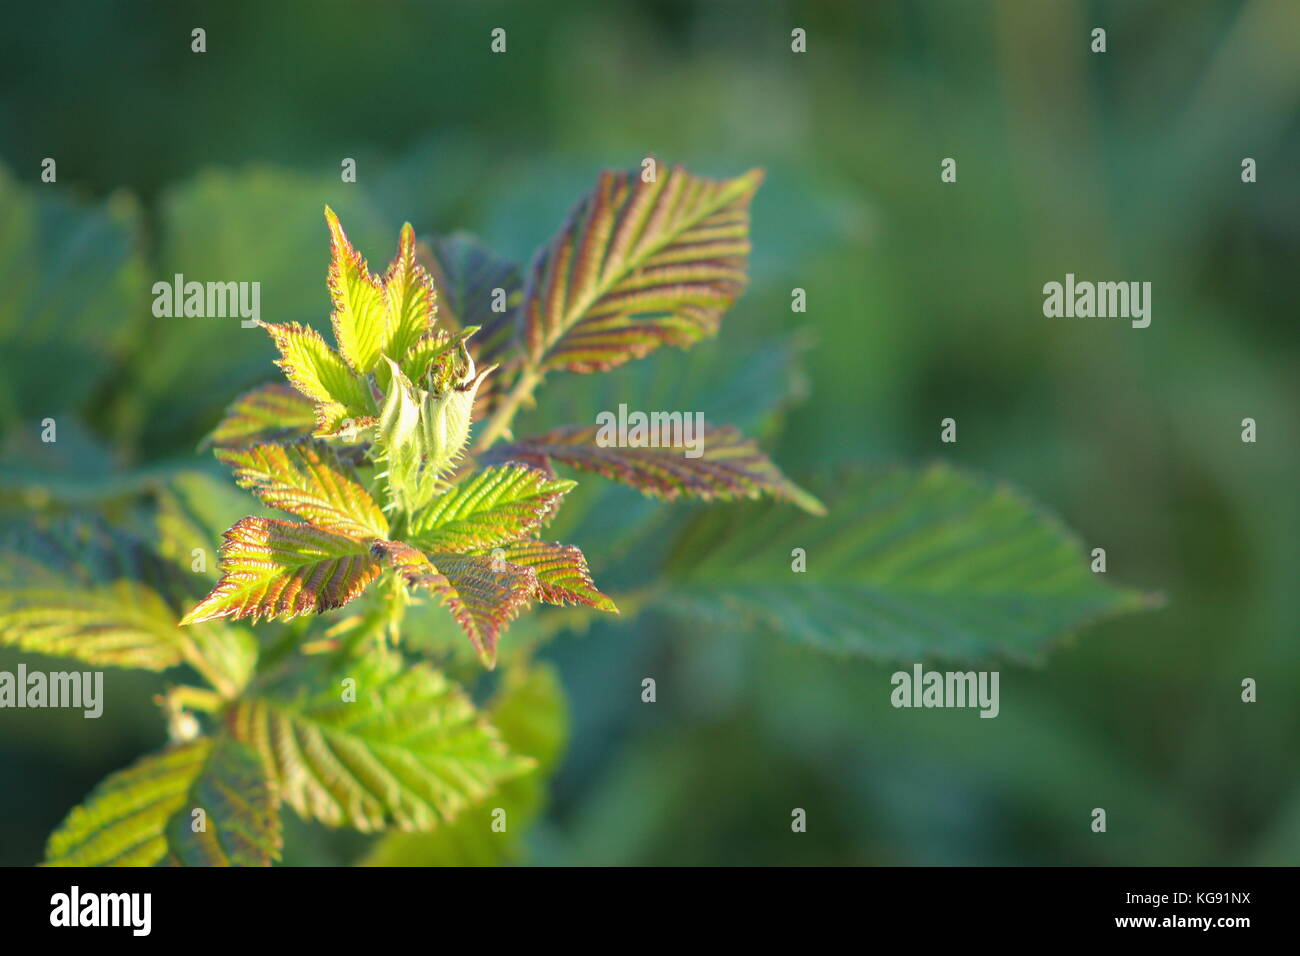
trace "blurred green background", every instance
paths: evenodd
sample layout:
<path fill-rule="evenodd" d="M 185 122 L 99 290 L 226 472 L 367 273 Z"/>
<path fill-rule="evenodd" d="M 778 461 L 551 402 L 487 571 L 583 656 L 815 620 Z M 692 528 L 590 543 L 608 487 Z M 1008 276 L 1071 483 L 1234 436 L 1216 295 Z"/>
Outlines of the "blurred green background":
<path fill-rule="evenodd" d="M 325 202 L 333 205 L 373 266 L 386 261 L 403 220 L 423 234 L 470 230 L 518 261 L 547 239 L 603 166 L 634 167 L 648 153 L 712 176 L 763 166 L 769 175 L 754 204 L 752 287 L 726 318 L 721 339 L 686 353 L 666 349 L 621 377 L 553 376 L 544 408 L 519 427 L 590 418 L 592 396 L 695 409 L 748 427 L 795 479 L 815 482 L 845 462 L 937 458 L 1007 478 L 1059 513 L 1090 546 L 1105 546 L 1114 579 L 1167 594 L 1168 608 L 1094 627 L 1054 653 L 1042 669 L 1002 666 L 1002 715 L 891 709 L 888 664 L 839 660 L 755 634 L 725 635 L 653 610 L 547 644 L 569 698 L 570 740 L 526 856 L 534 863 L 1293 864 L 1300 860 L 1299 506 L 1300 326 L 1296 325 L 1300 7 L 1291 0 L 1145 2 L 462 2 L 448 3 L 44 3 L 7 9 L 0 51 L 0 523 L 82 506 L 130 521 L 150 485 L 184 469 L 216 469 L 193 448 L 240 389 L 275 377 L 268 337 L 220 319 L 154 319 L 149 286 L 171 277 L 262 282 L 262 319 L 327 323 Z M 98 780 L 163 741 L 155 675 L 106 671 L 107 713 L 96 722 L 69 711 L 5 711 L 0 719 L 0 864 L 34 863 L 49 832 Z M 619 487 L 592 495 L 560 535 L 587 550 L 602 588 L 624 594 L 644 585 L 687 507 L 660 508 Z M 1153 324 L 1044 318 L 1041 287 L 1067 274 L 1153 283 Z M 287 863 L 348 862 L 366 841 L 290 824 Z M 939 445 L 939 419 L 958 419 L 959 444 Z M 57 445 L 38 442 L 43 417 L 60 421 Z M 1090 833 L 1091 808 L 1107 808 L 1109 833 Z M 1242 678 L 1259 680 L 1259 703 L 1239 702 Z M 941 158 L 958 160 L 957 184 L 939 183 Z M 644 676 L 658 679 L 659 703 L 640 703 Z M 808 313 L 791 315 L 791 288 L 807 289 Z M 507 29 L 508 53 L 489 52 L 491 28 Z M 1240 442 L 1241 418 L 1257 419 L 1259 443 Z M 1108 30 L 1108 52 L 1088 52 L 1094 26 Z M 57 159 L 58 184 L 40 183 L 42 158 Z M 808 810 L 808 833 L 790 832 L 791 808 Z M 358 183 L 340 183 L 342 158 L 358 160 Z M 1259 182 L 1240 182 L 1241 158 L 1257 160 Z M 207 53 L 190 53 L 192 27 L 207 29 Z M 790 52 L 792 28 L 807 30 L 807 54 Z"/>

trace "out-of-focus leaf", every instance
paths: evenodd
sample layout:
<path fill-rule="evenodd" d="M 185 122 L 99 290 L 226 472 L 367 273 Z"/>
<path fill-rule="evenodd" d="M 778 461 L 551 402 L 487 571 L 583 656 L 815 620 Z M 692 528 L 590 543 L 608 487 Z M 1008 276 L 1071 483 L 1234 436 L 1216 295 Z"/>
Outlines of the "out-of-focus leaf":
<path fill-rule="evenodd" d="M 542 526 L 564 496 L 577 482 L 556 479 L 547 473 L 525 465 L 509 464 L 482 469 L 433 501 L 412 518 L 408 538 L 426 551 L 463 551 L 490 547 L 525 536 Z"/>
<path fill-rule="evenodd" d="M 519 862 L 523 855 L 523 838 L 545 804 L 547 778 L 563 749 L 568 733 L 568 716 L 562 687 L 554 667 L 540 663 L 510 670 L 490 709 L 491 719 L 511 752 L 534 759 L 538 765 L 534 771 L 502 783 L 495 797 L 475 811 L 468 812 L 448 826 L 427 834 L 394 833 L 383 836 L 359 865 L 374 866 L 488 866 Z M 493 828 L 495 810 L 504 811 L 504 831 Z"/>
<path fill-rule="evenodd" d="M 257 753 L 249 746 L 223 734 L 213 742 L 206 763 L 193 782 L 183 802 L 166 826 L 166 836 L 169 852 L 168 862 L 188 866 L 268 866 L 281 855 L 282 837 L 277 798 Z"/>
<path fill-rule="evenodd" d="M 607 369 L 644 355 L 664 343 L 685 347 L 715 331 L 722 315 L 744 288 L 749 244 L 749 203 L 763 176 L 757 169 L 731 180 L 706 180 L 677 167 L 659 170 L 654 182 L 644 182 L 640 171 L 602 173 L 595 190 L 576 207 L 563 230 L 530 267 L 521 308 L 529 363 L 542 371 L 562 368 L 582 372 Z"/>
<path fill-rule="evenodd" d="M 301 442 L 292 445 L 260 444 L 241 449 L 218 449 L 216 458 L 233 469 L 236 482 L 242 487 L 252 490 L 265 504 L 305 519 L 317 528 L 360 539 L 383 538 L 388 534 L 388 520 L 352 471 L 327 444 L 312 442 Z"/>
<path fill-rule="evenodd" d="M 255 753 L 236 741 L 224 737 L 216 741 L 206 737 L 145 757 L 129 768 L 109 776 L 65 820 L 48 841 L 45 866 L 148 866 L 169 862 L 190 865 L 268 865 L 279 856 L 281 841 L 277 805 Z M 195 832 L 195 808 L 204 810 L 203 831 Z"/>
<path fill-rule="evenodd" d="M 825 513 L 820 501 L 790 481 L 756 445 L 733 428 L 706 426 L 700 438 L 700 457 L 687 457 L 683 447 L 622 447 L 597 443 L 601 427 L 577 425 L 562 427 L 538 436 L 491 448 L 484 457 L 490 460 L 514 459 L 547 468 L 553 460 L 635 487 L 647 494 L 670 500 L 682 496 L 711 500 L 731 500 L 769 495 L 785 499 L 814 514 Z"/>
<path fill-rule="evenodd" d="M 346 605 L 378 576 L 380 569 L 364 541 L 318 529 L 310 525 L 249 516 L 227 530 L 221 552 L 223 576 L 215 588 L 182 619 L 182 626 L 223 618 L 292 618 L 302 614 L 317 613 Z"/>
<path fill-rule="evenodd" d="M 220 423 L 201 443 L 200 450 L 210 446 L 223 447 L 243 447 L 260 442 L 287 442 L 310 435 L 316 423 L 315 403 L 292 386 L 276 383 L 257 387 L 243 394 L 230 405 Z"/>
<path fill-rule="evenodd" d="M 219 567 L 217 557 L 226 530 L 251 511 L 261 510 L 246 494 L 225 480 L 203 471 L 186 470 L 158 484 L 155 492 L 157 510 L 154 519 L 155 540 L 159 554 L 172 561 L 186 572 L 212 579 L 218 577 Z M 204 570 L 195 570 L 195 550 L 203 551 Z"/>
<path fill-rule="evenodd" d="M 139 214 L 135 204 L 123 195 L 82 208 L 68 202 L 63 189 L 46 185 L 23 187 L 0 167 L 0 284 L 5 290 L 0 307 L 0 427 L 27 420 L 33 428 L 45 417 L 57 417 L 83 405 L 125 345 L 126 337 L 145 304 L 145 268 L 139 252 Z"/>
<path fill-rule="evenodd" d="M 9 431 L 0 447 L 0 516 L 7 512 L 24 524 L 36 514 L 103 507 L 139 496 L 153 484 L 176 473 L 178 469 L 171 463 L 132 465 L 70 415 L 57 420 L 56 441 L 43 441 L 41 423 L 32 421 Z"/>
<path fill-rule="evenodd" d="M 748 433 L 761 433 L 775 414 L 806 396 L 808 385 L 802 363 L 809 336 L 797 333 L 781 338 L 749 343 L 740 335 L 741 327 L 733 325 L 718 339 L 699 342 L 688 358 L 671 351 L 656 352 L 619 370 L 617 374 L 577 376 L 565 379 L 562 387 L 542 387 L 537 394 L 538 408 L 519 414 L 514 430 L 516 434 L 538 433 L 570 422 L 588 420 L 596 410 L 616 409 L 621 402 L 646 410 L 670 409 L 703 413 L 706 421 L 725 421 Z"/>
<path fill-rule="evenodd" d="M 531 769 L 533 760 L 509 752 L 492 726 L 476 712 L 468 697 L 442 674 L 426 666 L 405 664 L 397 655 L 355 658 L 339 671 L 315 662 L 244 698 L 227 712 L 230 732 L 259 751 L 266 773 L 278 784 L 280 796 L 303 818 L 370 831 L 393 826 L 404 830 L 431 831 L 485 800 L 501 782 Z"/>
<path fill-rule="evenodd" d="M 151 866 L 163 861 L 168 851 L 165 829 L 172 816 L 183 811 L 189 792 L 205 767 L 212 748 L 212 740 L 204 738 L 143 758 L 127 769 L 108 776 L 48 839 L 46 865 L 86 866 L 109 865 Z"/>
<path fill-rule="evenodd" d="M 454 331 L 477 325 L 481 329 L 474 341 L 479 355 L 485 361 L 491 361 L 499 354 L 512 335 L 522 283 L 518 265 L 498 256 L 476 238 L 466 233 L 456 233 L 446 237 L 439 237 L 420 247 L 421 258 L 432 277 L 440 297 L 438 321 L 440 326 Z M 503 290 L 500 300 L 506 307 L 498 311 L 493 306 L 497 289 Z"/>
<path fill-rule="evenodd" d="M 1093 620 L 1153 606 L 1153 596 L 1111 585 L 1091 571 L 1079 540 L 1053 517 L 1004 484 L 994 484 L 939 463 L 925 468 L 885 467 L 838 480 L 828 517 L 816 520 L 768 504 L 719 508 L 700 515 L 677 542 L 668 570 L 670 584 L 664 607 L 713 625 L 750 625 L 830 651 L 890 660 L 973 659 L 996 655 L 1024 661 L 1040 661 L 1054 641 Z M 801 551 L 807 570 L 794 570 Z"/>
<path fill-rule="evenodd" d="M 0 642 L 38 653 L 72 658 L 96 666 L 117 666 L 160 671 L 186 662 L 197 669 L 222 693 L 233 694 L 251 666 L 246 639 L 225 632 L 223 626 L 207 627 L 190 634 L 177 626 L 178 609 L 194 589 L 194 582 L 183 572 L 132 537 L 90 521 L 58 524 L 46 530 L 28 529 L 12 538 L 0 552 Z"/>

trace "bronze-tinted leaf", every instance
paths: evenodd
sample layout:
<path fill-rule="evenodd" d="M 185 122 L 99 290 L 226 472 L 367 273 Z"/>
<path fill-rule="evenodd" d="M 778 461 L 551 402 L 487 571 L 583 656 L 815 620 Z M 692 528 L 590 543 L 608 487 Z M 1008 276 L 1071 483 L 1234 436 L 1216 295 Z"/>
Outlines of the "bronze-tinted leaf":
<path fill-rule="evenodd" d="M 504 560 L 509 564 L 533 569 L 537 577 L 536 597 L 544 602 L 557 605 L 579 604 L 615 613 L 619 611 L 610 598 L 599 591 L 593 581 L 584 555 L 577 546 L 531 540 L 513 542 L 504 547 Z"/>
<path fill-rule="evenodd" d="M 518 567 L 488 555 L 436 553 L 426 555 L 415 547 L 399 542 L 375 542 L 371 552 L 379 559 L 386 561 L 410 586 L 428 590 L 444 604 L 465 632 L 484 664 L 490 668 L 495 666 L 496 648 L 501 632 L 528 602 L 537 588 L 537 575 L 531 568 Z"/>
<path fill-rule="evenodd" d="M 554 460 L 637 488 L 645 493 L 670 500 L 682 496 L 711 500 L 730 500 L 768 495 L 786 499 L 813 514 L 824 514 L 824 508 L 818 500 L 789 480 L 755 443 L 730 426 L 714 427 L 705 425 L 699 457 L 687 457 L 683 447 L 622 447 L 598 443 L 599 426 L 566 426 L 536 437 L 491 448 L 486 457 L 495 460 L 515 459 L 547 469 Z"/>
<path fill-rule="evenodd" d="M 183 626 L 224 617 L 257 619 L 281 617 L 286 619 L 308 613 L 318 613 L 345 605 L 358 596 L 381 571 L 366 542 L 299 523 L 253 517 L 243 518 L 227 531 L 221 550 L 223 576 L 214 589 L 180 621 Z"/>
<path fill-rule="evenodd" d="M 660 169 L 652 182 L 645 182 L 641 170 L 603 173 L 594 191 L 577 206 L 560 234 L 539 254 L 528 272 L 522 307 L 524 337 L 531 366 L 542 371 L 562 368 L 582 372 L 607 369 L 643 355 L 665 343 L 684 347 L 715 331 L 721 316 L 744 288 L 749 249 L 749 203 L 763 176 L 758 169 L 729 180 L 708 180 L 674 167 Z"/>

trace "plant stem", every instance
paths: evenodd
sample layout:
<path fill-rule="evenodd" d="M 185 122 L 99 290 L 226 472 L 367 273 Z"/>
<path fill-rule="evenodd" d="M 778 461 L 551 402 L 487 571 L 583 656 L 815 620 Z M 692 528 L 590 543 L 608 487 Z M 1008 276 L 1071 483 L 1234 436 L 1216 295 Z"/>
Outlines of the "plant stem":
<path fill-rule="evenodd" d="M 530 400 L 533 392 L 543 379 L 543 373 L 532 368 L 525 368 L 514 386 L 503 400 L 501 405 L 488 421 L 476 440 L 473 449 L 473 453 L 480 453 L 488 448 L 499 438 L 507 434 L 514 417 L 521 405 Z"/>
<path fill-rule="evenodd" d="M 209 713 L 217 713 L 226 704 L 226 700 L 219 694 L 208 689 L 185 685 L 178 685 L 169 689 L 166 697 L 175 704 L 188 709 Z"/>

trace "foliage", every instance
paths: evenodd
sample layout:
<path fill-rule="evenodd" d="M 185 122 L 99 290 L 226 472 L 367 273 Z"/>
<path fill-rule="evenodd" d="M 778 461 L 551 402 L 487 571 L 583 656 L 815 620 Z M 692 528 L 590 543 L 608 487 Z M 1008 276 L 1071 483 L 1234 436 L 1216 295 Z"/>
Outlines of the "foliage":
<path fill-rule="evenodd" d="M 582 422 L 515 439 L 515 420 L 552 376 L 614 370 L 665 345 L 687 348 L 712 335 L 747 281 L 750 202 L 763 177 L 757 171 L 715 182 L 673 166 L 648 179 L 642 172 L 607 172 L 524 270 L 462 234 L 421 243 L 407 223 L 388 268 L 375 274 L 327 206 L 332 345 L 310 324 L 265 324 L 287 384 L 262 384 L 237 397 L 203 444 L 267 510 L 240 515 L 224 490 L 193 474 L 159 483 L 155 545 L 99 524 L 63 523 L 35 530 L 6 549 L 0 565 L 0 642 L 101 666 L 193 669 L 208 686 L 174 685 L 162 698 L 172 744 L 105 780 L 49 839 L 49 864 L 268 864 L 280 857 L 282 805 L 308 821 L 390 834 L 374 847 L 369 862 L 498 862 L 520 858 L 519 833 L 545 802 L 540 774 L 554 767 L 564 735 L 564 708 L 556 677 L 530 656 L 545 627 L 523 628 L 492 705 L 480 712 L 462 682 L 475 682 L 449 643 L 425 640 L 409 623 L 439 607 L 438 637 L 457 627 L 481 669 L 492 670 L 517 618 L 534 603 L 618 614 L 616 602 L 598 587 L 583 551 L 547 532 L 579 485 L 556 466 L 601 476 L 657 499 L 739 503 L 687 515 L 663 579 L 622 602 L 730 625 L 749 622 L 825 649 L 899 660 L 929 655 L 1039 659 L 1049 642 L 1091 619 L 1148 604 L 1140 594 L 1106 586 L 1088 572 L 1077 540 L 1019 495 L 948 468 L 898 468 L 819 479 L 830 505 L 793 482 L 736 426 L 707 424 L 698 458 L 677 447 L 618 447 Z M 495 846 L 488 811 L 502 810 L 515 828 Z M 219 577 L 199 558 L 221 532 Z M 808 572 L 790 560 L 805 551 Z"/>

